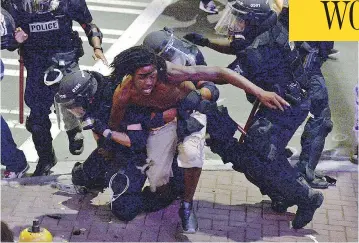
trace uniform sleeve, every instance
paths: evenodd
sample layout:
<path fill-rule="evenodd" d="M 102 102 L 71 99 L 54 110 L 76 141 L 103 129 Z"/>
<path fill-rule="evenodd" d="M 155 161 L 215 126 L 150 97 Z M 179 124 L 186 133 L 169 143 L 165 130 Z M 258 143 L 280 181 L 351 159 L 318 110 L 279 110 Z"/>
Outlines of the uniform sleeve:
<path fill-rule="evenodd" d="M 91 14 L 89 10 L 85 1 L 86 0 L 67 0 L 69 1 L 68 10 L 68 14 L 70 18 L 81 24 L 84 23 L 91 23 L 93 19 Z"/>

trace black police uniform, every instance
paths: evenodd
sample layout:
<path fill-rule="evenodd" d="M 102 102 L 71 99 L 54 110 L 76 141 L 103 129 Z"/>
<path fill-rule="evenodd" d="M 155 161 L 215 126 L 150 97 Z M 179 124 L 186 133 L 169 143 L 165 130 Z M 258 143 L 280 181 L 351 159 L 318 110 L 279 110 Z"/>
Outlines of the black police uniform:
<path fill-rule="evenodd" d="M 174 200 L 177 196 L 175 192 L 165 199 L 160 195 L 142 191 L 147 175 L 140 170 L 146 163 L 147 154 L 146 149 L 147 140 L 151 123 L 151 111 L 147 108 L 130 105 L 127 109 L 120 130 L 124 132 L 129 136 L 131 143 L 131 147 L 127 147 L 108 140 L 102 136 L 98 142 L 98 146 L 91 154 L 84 163 L 76 163 L 72 171 L 72 180 L 75 186 L 84 186 L 88 189 L 93 189 L 102 190 L 109 186 L 109 182 L 112 181 L 111 187 L 115 195 L 125 192 L 111 203 L 111 211 L 120 219 L 126 221 L 130 221 L 143 211 L 155 211 L 166 206 Z M 91 72 L 97 81 L 98 87 L 95 95 L 86 109 L 86 113 L 92 118 L 97 119 L 104 124 L 108 123 L 111 112 L 113 94 L 118 84 L 96 72 Z M 126 124 L 136 124 L 141 123 L 143 130 L 135 131 L 126 130 Z M 177 177 L 173 181 L 183 183 L 183 179 Z M 179 175 L 176 171 L 175 175 Z"/>
<path fill-rule="evenodd" d="M 23 44 L 24 65 L 26 66 L 27 74 L 25 96 L 25 103 L 30 109 L 30 114 L 26 122 L 26 129 L 32 133 L 32 138 L 39 157 L 38 170 L 42 172 L 41 166 L 49 166 L 48 164 L 55 163 L 55 156 L 52 147 L 52 137 L 50 132 L 51 124 L 49 117 L 51 107 L 54 102 L 54 96 L 58 89 L 58 85 L 46 86 L 44 83 L 44 73 L 53 63 L 52 58 L 59 53 L 67 53 L 72 58 L 74 63 L 78 62 L 79 56 L 77 52 L 79 49 L 75 48 L 78 40 L 73 38 L 72 21 L 74 20 L 80 23 L 89 23 L 93 20 L 84 0 L 73 0 L 59 1 L 59 6 L 53 11 L 41 14 L 27 12 L 16 6 L 21 6 L 23 0 L 14 0 L 9 10 L 15 21 L 17 26 L 22 28 L 28 34 L 28 38 Z"/>

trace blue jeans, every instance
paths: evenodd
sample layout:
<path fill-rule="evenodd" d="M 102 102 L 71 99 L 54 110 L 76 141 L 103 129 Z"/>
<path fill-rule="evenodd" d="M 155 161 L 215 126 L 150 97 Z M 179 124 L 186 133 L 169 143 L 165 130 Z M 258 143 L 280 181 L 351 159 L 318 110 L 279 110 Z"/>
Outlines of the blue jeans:
<path fill-rule="evenodd" d="M 27 164 L 26 158 L 22 150 L 19 150 L 13 139 L 11 132 L 8 125 L 1 115 L 1 164 L 6 166 L 6 170 L 14 172 L 19 172 L 23 170 L 26 166 Z"/>

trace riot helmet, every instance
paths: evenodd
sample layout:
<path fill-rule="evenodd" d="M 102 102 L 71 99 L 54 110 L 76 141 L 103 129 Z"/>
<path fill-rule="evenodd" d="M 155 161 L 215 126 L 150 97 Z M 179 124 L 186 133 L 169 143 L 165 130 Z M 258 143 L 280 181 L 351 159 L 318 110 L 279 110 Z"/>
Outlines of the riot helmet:
<path fill-rule="evenodd" d="M 60 3 L 60 0 L 14 0 L 13 3 L 18 10 L 27 12 L 33 14 L 42 14 L 47 13 L 53 11 L 57 9 Z"/>
<path fill-rule="evenodd" d="M 1 49 L 11 49 L 13 46 L 14 41 L 14 37 L 15 25 L 14 20 L 12 17 L 5 9 L 1 8 L 1 13 L 0 17 L 1 23 L 0 27 L 1 41 Z"/>
<path fill-rule="evenodd" d="M 196 65 L 196 57 L 199 51 L 197 47 L 192 43 L 182 38 L 180 38 L 174 35 L 173 30 L 166 27 L 163 30 L 151 32 L 144 38 L 143 45 L 147 48 L 154 51 L 157 54 L 166 60 L 176 64 L 181 65 L 189 66 Z"/>
<path fill-rule="evenodd" d="M 91 102 L 97 90 L 98 84 L 97 80 L 91 72 L 83 70 L 79 70 L 68 75 L 60 82 L 59 90 L 55 96 L 55 101 L 67 109 L 72 113 L 78 118 L 82 118 L 85 114 L 88 109 Z"/>
<path fill-rule="evenodd" d="M 278 3 L 274 0 L 237 0 L 232 2 L 228 2 L 226 7 L 220 19 L 216 25 L 215 29 L 218 34 L 231 36 L 240 35 L 244 35 L 244 39 L 246 31 L 248 34 L 249 29 L 257 28 L 267 19 L 274 13 L 277 13 L 278 9 Z"/>

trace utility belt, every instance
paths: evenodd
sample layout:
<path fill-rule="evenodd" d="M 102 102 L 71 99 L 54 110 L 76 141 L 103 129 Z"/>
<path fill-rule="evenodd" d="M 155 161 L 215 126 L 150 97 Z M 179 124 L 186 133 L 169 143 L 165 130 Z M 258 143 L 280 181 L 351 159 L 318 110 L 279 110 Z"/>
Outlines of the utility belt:
<path fill-rule="evenodd" d="M 307 98 L 307 90 L 303 89 L 300 83 L 296 81 L 286 85 L 282 85 L 282 86 L 278 84 L 274 85 L 274 92 L 278 93 L 281 96 L 288 102 L 293 106 L 298 105 L 305 99 Z"/>

